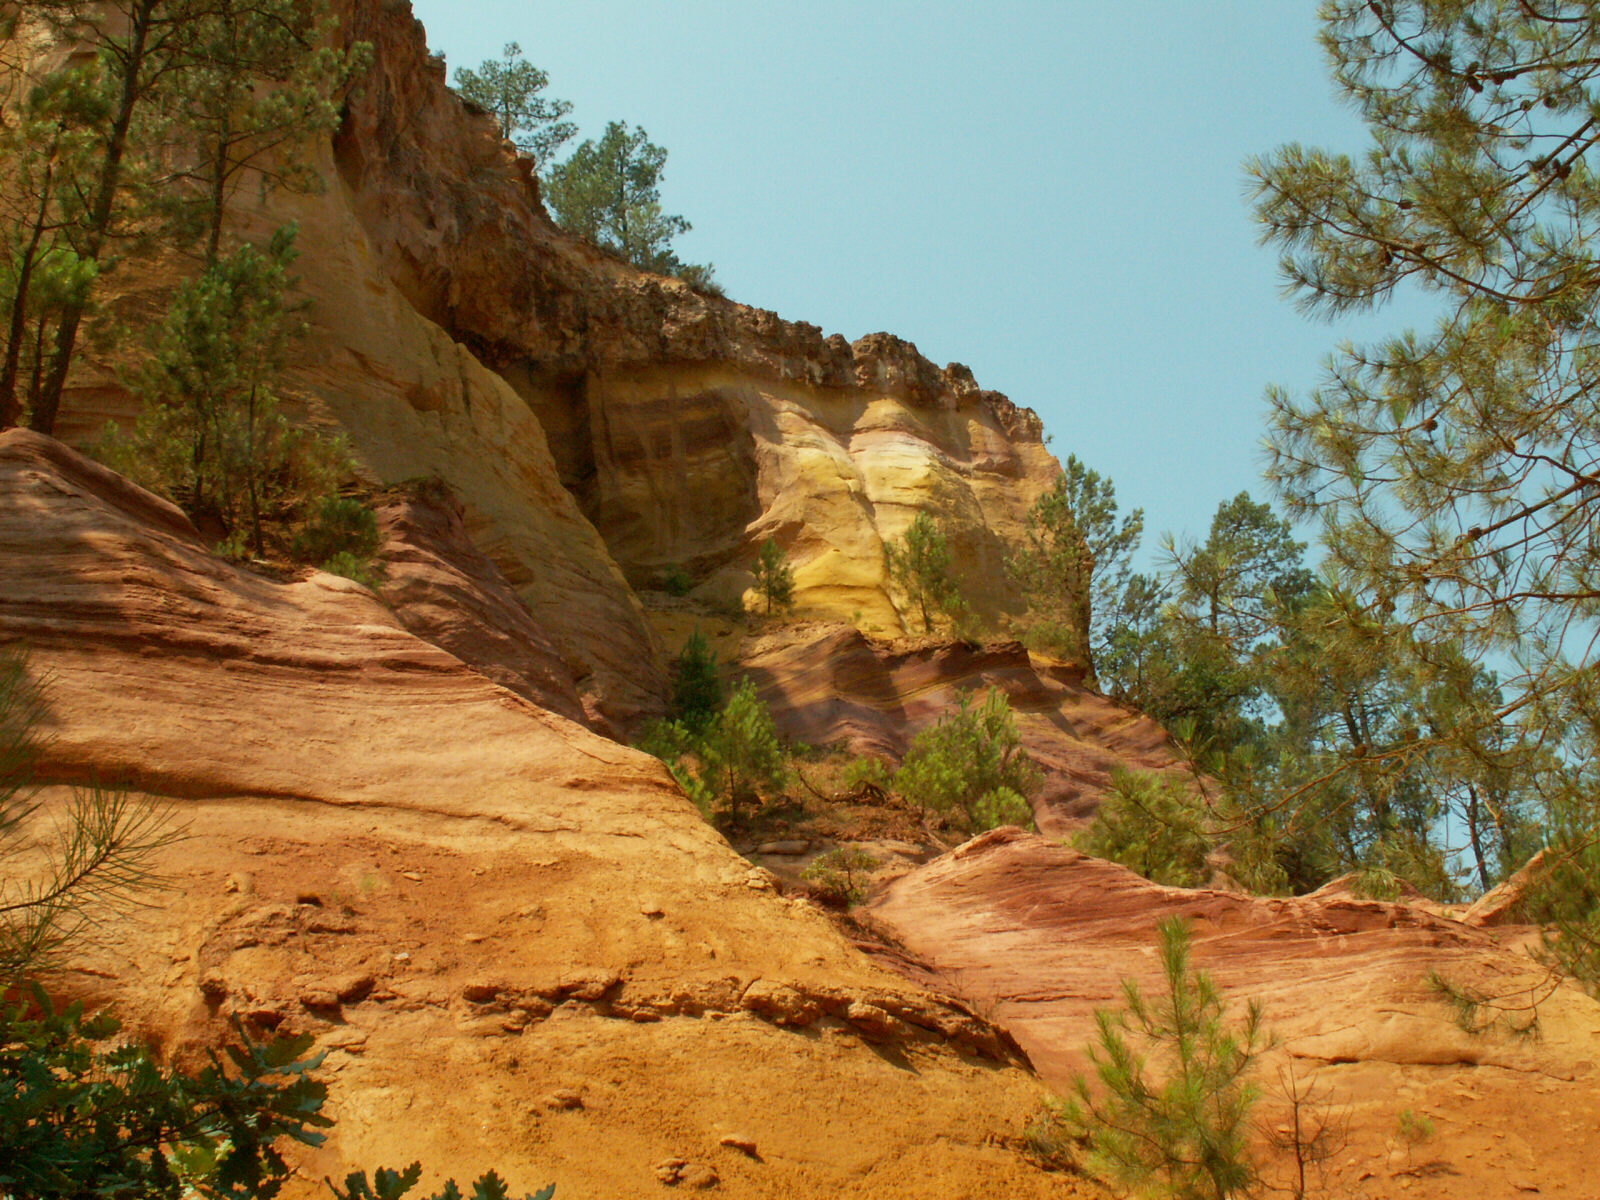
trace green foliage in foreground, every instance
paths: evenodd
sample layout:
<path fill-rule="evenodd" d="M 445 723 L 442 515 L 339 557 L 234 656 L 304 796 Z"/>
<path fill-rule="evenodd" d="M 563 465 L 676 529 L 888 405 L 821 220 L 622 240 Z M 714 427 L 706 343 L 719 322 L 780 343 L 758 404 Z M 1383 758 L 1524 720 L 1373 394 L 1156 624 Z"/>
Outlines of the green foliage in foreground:
<path fill-rule="evenodd" d="M 160 1065 L 147 1047 L 124 1043 L 107 1050 L 96 1046 L 117 1034 L 117 1022 L 105 1016 L 86 1017 L 80 1004 L 55 1012 L 42 988 L 28 989 L 37 1015 L 18 1005 L 0 1017 L 0 1194 L 31 1198 L 96 1196 L 112 1200 L 143 1200 L 147 1197 L 270 1197 L 277 1194 L 290 1171 L 278 1147 L 285 1140 L 317 1147 L 332 1121 L 320 1113 L 327 1087 L 310 1076 L 322 1056 L 306 1058 L 310 1036 L 258 1044 L 239 1031 L 241 1044 L 226 1047 L 227 1063 L 213 1053 L 209 1064 L 193 1075 Z"/>
<path fill-rule="evenodd" d="M 400 1200 L 408 1195 L 420 1180 L 422 1163 L 414 1162 L 402 1172 L 380 1167 L 369 1181 L 365 1172 L 352 1173 L 346 1177 L 343 1191 L 329 1180 L 329 1186 L 338 1200 Z M 511 1193 L 506 1183 L 492 1169 L 473 1183 L 471 1192 L 463 1194 L 453 1179 L 446 1182 L 443 1188 L 422 1200 L 511 1200 Z M 553 1183 L 531 1195 L 525 1196 L 523 1200 L 551 1200 L 555 1190 Z"/>
<path fill-rule="evenodd" d="M 86 1016 L 80 1003 L 57 1011 L 42 988 L 30 983 L 26 1001 L 0 1011 L 0 1195 L 25 1200 L 191 1200 L 269 1200 L 280 1192 L 291 1171 L 282 1151 L 288 1142 L 320 1147 L 333 1120 L 322 1113 L 328 1088 L 312 1075 L 324 1056 L 308 1055 L 313 1039 L 309 1034 L 256 1043 L 236 1022 L 237 1043 L 226 1046 L 198 1071 L 186 1072 L 161 1064 L 147 1046 L 115 1041 L 119 1024 L 106 1014 Z M 421 1177 L 420 1163 L 403 1173 L 377 1170 L 375 1186 L 362 1171 L 348 1176 L 344 1192 L 330 1184 L 339 1200 L 399 1200 Z M 510 1200 L 507 1186 L 491 1171 L 474 1184 L 473 1200 Z M 462 1200 L 452 1180 L 430 1200 Z M 528 1200 L 551 1200 L 552 1184 Z"/>
<path fill-rule="evenodd" d="M 1089 1144 L 1089 1166 L 1122 1186 L 1176 1200 L 1223 1200 L 1248 1194 L 1258 1175 L 1249 1146 L 1250 1114 L 1258 1092 L 1247 1077 L 1253 1062 L 1267 1044 L 1259 1003 L 1251 1002 L 1242 1023 L 1229 1023 L 1225 1006 L 1208 974 L 1189 970 L 1190 931 L 1184 921 L 1173 917 L 1159 924 L 1165 991 L 1159 998 L 1147 1001 L 1134 981 L 1124 980 L 1124 1011 L 1096 1010 L 1097 1040 L 1088 1049 L 1099 1091 L 1082 1074 L 1075 1079 L 1073 1096 L 1061 1105 L 1057 1119 Z"/>
<path fill-rule="evenodd" d="M 995 688 L 975 704 L 971 693 L 962 693 L 955 708 L 946 712 L 935 726 L 924 730 L 914 738 L 900 769 L 893 776 L 893 788 L 923 811 L 955 817 L 974 829 L 990 829 L 1002 824 L 1032 825 L 1032 813 L 1024 796 L 1038 785 L 1040 775 L 1022 747 L 1005 693 Z"/>
<path fill-rule="evenodd" d="M 81 1003 L 57 1010 L 36 974 L 83 929 L 156 885 L 151 856 L 173 839 L 162 811 L 101 790 L 76 797 L 57 828 L 58 846 L 42 873 L 6 870 L 14 853 L 35 848 L 23 835 L 25 820 L 34 813 L 35 767 L 42 749 L 36 732 L 46 710 L 43 688 L 29 676 L 23 654 L 10 647 L 0 649 L 0 1196 L 12 1200 L 191 1200 L 267 1200 L 278 1193 L 289 1173 L 283 1143 L 319 1146 L 332 1120 L 321 1113 L 327 1087 L 311 1075 L 322 1056 L 307 1057 L 311 1036 L 254 1042 L 236 1021 L 237 1044 L 227 1045 L 196 1073 L 162 1064 L 148 1046 L 116 1041 L 118 1023 L 107 1014 L 86 1015 Z M 482 1200 L 501 1200 L 505 1188 L 491 1173 L 477 1184 Z M 459 1197 L 451 1183 L 437 1200 Z"/>

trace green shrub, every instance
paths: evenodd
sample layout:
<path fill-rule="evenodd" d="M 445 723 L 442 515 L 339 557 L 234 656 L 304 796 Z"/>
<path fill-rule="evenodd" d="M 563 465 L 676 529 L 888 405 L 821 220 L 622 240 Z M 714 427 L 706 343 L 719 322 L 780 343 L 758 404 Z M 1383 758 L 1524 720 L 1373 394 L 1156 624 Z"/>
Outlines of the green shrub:
<path fill-rule="evenodd" d="M 1110 789 L 1103 797 L 1092 826 L 1077 836 L 1075 845 L 1087 854 L 1123 864 L 1153 882 L 1169 886 L 1194 887 L 1205 883 L 1209 874 L 1206 858 L 1212 847 L 1190 782 L 1178 776 L 1112 768 Z"/>
<path fill-rule="evenodd" d="M 1561 797 L 1552 807 L 1549 846 L 1532 877 L 1518 918 L 1547 926 L 1540 957 L 1584 987 L 1591 995 L 1600 997 L 1600 813 L 1589 798 Z"/>
<path fill-rule="evenodd" d="M 370 1182 L 364 1171 L 347 1175 L 343 1191 L 331 1181 L 326 1181 L 337 1200 L 401 1200 L 417 1185 L 421 1175 L 421 1162 L 415 1162 L 403 1172 L 379 1168 Z M 510 1200 L 510 1191 L 505 1182 L 492 1170 L 474 1182 L 465 1200 Z M 440 1190 L 424 1200 L 464 1200 L 453 1178 Z M 552 1183 L 524 1200 L 551 1200 L 556 1190 Z"/>
<path fill-rule="evenodd" d="M 308 1035 L 256 1043 L 236 1021 L 237 1039 L 197 1071 L 187 1072 L 161 1064 L 146 1045 L 114 1041 L 119 1024 L 106 1014 L 85 1015 L 81 1002 L 57 1011 L 42 988 L 29 983 L 25 1001 L 0 1011 L 0 1195 L 30 1200 L 191 1200 L 268 1200 L 278 1194 L 292 1171 L 280 1149 L 286 1142 L 320 1147 L 333 1120 L 322 1113 L 328 1088 L 312 1074 L 324 1056 L 306 1056 L 314 1038 Z M 420 1164 L 404 1173 L 377 1171 L 375 1188 L 361 1171 L 347 1177 L 345 1192 L 330 1184 L 340 1200 L 398 1200 L 420 1179 Z M 475 1184 L 475 1200 L 508 1200 L 505 1185 L 491 1172 Z M 431 1200 L 460 1200 L 453 1183 Z M 551 1200 L 552 1185 L 529 1200 Z"/>
<path fill-rule="evenodd" d="M 340 551 L 322 563 L 320 568 L 325 572 L 350 579 L 376 592 L 383 583 L 385 576 L 383 564 L 359 557 L 348 551 Z"/>
<path fill-rule="evenodd" d="M 713 816 L 715 793 L 712 787 L 703 780 L 690 761 L 690 756 L 699 756 L 702 738 L 681 722 L 662 720 L 649 724 L 634 744 L 636 748 L 661 760 L 685 794 L 709 822 Z"/>
<path fill-rule="evenodd" d="M 1083 656 L 1080 637 L 1077 631 L 1067 622 L 1040 617 L 1031 620 L 1023 627 L 1021 639 L 1028 650 L 1038 655 L 1065 660 L 1081 660 Z"/>
<path fill-rule="evenodd" d="M 975 706 L 970 693 L 962 693 L 954 710 L 947 710 L 936 725 L 917 734 L 893 780 L 894 788 L 922 811 L 953 815 L 975 829 L 993 828 L 995 823 L 1015 819 L 1015 824 L 1032 824 L 1023 797 L 1038 784 L 1039 773 L 1021 747 L 1008 700 L 1000 690 L 992 690 Z"/>
<path fill-rule="evenodd" d="M 701 733 L 717 712 L 723 703 L 723 691 L 718 672 L 716 656 L 702 633 L 697 627 L 683 646 L 672 667 L 672 688 L 669 712 L 671 719 L 680 722 L 693 732 Z"/>
<path fill-rule="evenodd" d="M 1096 1010 L 1097 1040 L 1087 1050 L 1099 1087 L 1098 1095 L 1081 1073 L 1074 1079 L 1073 1094 L 1057 1111 L 1063 1125 L 1088 1143 L 1090 1167 L 1119 1185 L 1177 1200 L 1221 1200 L 1248 1195 L 1258 1176 L 1249 1145 L 1249 1117 L 1258 1092 L 1247 1077 L 1256 1058 L 1267 1046 L 1259 1003 L 1252 1002 L 1241 1025 L 1229 1024 L 1224 1003 L 1206 973 L 1189 971 L 1190 931 L 1183 921 L 1174 917 L 1159 923 L 1165 994 L 1155 1002 L 1146 1001 L 1134 980 L 1124 980 L 1125 1011 Z"/>
<path fill-rule="evenodd" d="M 80 1003 L 57 1012 L 41 988 L 28 989 L 37 1016 L 18 1005 L 0 1016 L 0 1194 L 35 1198 L 97 1196 L 111 1200 L 205 1196 L 272 1197 L 290 1173 L 277 1147 L 284 1140 L 317 1147 L 332 1121 L 320 1113 L 327 1087 L 310 1076 L 322 1057 L 304 1058 L 311 1036 L 254 1044 L 239 1026 L 240 1044 L 227 1047 L 228 1067 L 217 1058 L 193 1075 L 162 1066 L 145 1046 L 123 1044 L 101 1048 L 119 1027 L 107 1016 L 86 1017 Z"/>
<path fill-rule="evenodd" d="M 779 738 L 768 708 L 759 698 L 753 682 L 746 678 L 736 686 L 726 705 L 707 726 L 699 749 L 705 764 L 704 782 L 709 782 L 736 821 L 741 805 L 782 790 L 789 783 L 789 757 Z"/>
<path fill-rule="evenodd" d="M 1033 822 L 1032 810 L 1025 798 L 1010 788 L 1002 786 L 991 790 L 978 798 L 972 809 L 974 825 L 980 829 L 992 829 L 1005 825 L 1013 825 L 1031 829 Z"/>
<path fill-rule="evenodd" d="M 663 575 L 661 583 L 662 589 L 671 595 L 680 598 L 688 595 L 693 586 L 693 579 L 682 565 L 674 564 L 667 568 Z"/>
<path fill-rule="evenodd" d="M 838 847 L 814 858 L 802 872 L 801 877 L 826 902 L 846 908 L 861 902 L 865 898 L 870 882 L 870 873 L 880 865 L 879 859 L 858 847 Z"/>
<path fill-rule="evenodd" d="M 381 538 L 373 510 L 357 499 L 331 495 L 323 499 L 293 540 L 292 549 L 295 558 L 303 562 L 322 563 L 341 553 L 346 553 L 359 558 L 369 558 L 379 550 Z"/>
<path fill-rule="evenodd" d="M 317 564 L 322 570 L 351 579 L 376 591 L 384 577 L 383 563 L 373 560 L 382 542 L 375 515 L 370 507 L 356 499 L 330 495 L 322 500 L 292 542 L 291 554 L 299 561 Z"/>
<path fill-rule="evenodd" d="M 688 796 L 709 820 L 719 804 L 736 821 L 742 806 L 783 789 L 790 779 L 790 754 L 780 740 L 766 705 L 759 699 L 752 681 L 743 679 L 722 708 L 709 715 L 698 728 L 685 721 L 658 721 L 647 727 L 635 746 L 663 761 Z"/>

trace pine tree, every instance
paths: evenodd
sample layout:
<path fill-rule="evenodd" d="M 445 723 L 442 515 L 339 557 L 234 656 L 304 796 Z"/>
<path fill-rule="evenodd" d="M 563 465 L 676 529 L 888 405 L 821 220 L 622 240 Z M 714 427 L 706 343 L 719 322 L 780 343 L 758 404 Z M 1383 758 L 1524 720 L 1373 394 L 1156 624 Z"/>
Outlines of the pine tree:
<path fill-rule="evenodd" d="M 0 367 L 0 429 L 19 424 L 26 410 L 38 409 L 49 364 L 49 335 L 64 309 L 85 303 L 99 271 L 96 264 L 79 256 L 71 237 L 82 214 L 76 191 L 94 155 L 95 129 L 104 109 L 91 69 L 79 67 L 30 84 L 9 108 L 13 119 L 0 124 L 0 152 L 11 167 L 0 183 L 0 311 L 5 314 L 4 352 Z M 5 64 L 13 79 L 25 79 L 26 64 L 17 62 Z"/>
<path fill-rule="evenodd" d="M 1085 1076 L 1075 1078 L 1075 1096 L 1062 1108 L 1062 1122 L 1088 1140 L 1091 1166 L 1124 1186 L 1157 1190 L 1174 1200 L 1227 1200 L 1247 1194 L 1258 1177 L 1250 1149 L 1249 1117 L 1258 1093 L 1247 1077 L 1253 1062 L 1266 1045 L 1259 1003 L 1251 1002 L 1241 1024 L 1229 1025 L 1225 1006 L 1208 974 L 1189 970 L 1190 930 L 1183 920 L 1169 917 L 1158 925 L 1165 990 L 1157 1000 L 1147 1001 L 1134 980 L 1124 980 L 1125 1011 L 1096 1010 L 1097 1041 L 1087 1049 L 1099 1087 L 1098 1095 Z"/>
<path fill-rule="evenodd" d="M 599 141 L 585 139 L 566 161 L 548 171 L 545 194 L 558 224 L 644 270 L 683 276 L 696 286 L 710 286 L 713 267 L 683 264 L 671 247 L 672 240 L 693 228 L 685 218 L 662 211 L 659 188 L 668 153 L 650 141 L 646 132 L 636 125 L 630 132 L 624 122 L 611 121 Z"/>
<path fill-rule="evenodd" d="M 668 711 L 672 720 L 682 723 L 691 733 L 700 734 L 713 718 L 723 704 L 723 690 L 718 672 L 716 654 L 697 627 L 686 641 L 673 665 L 671 700 Z"/>
<path fill-rule="evenodd" d="M 935 613 L 956 621 L 965 613 L 966 605 L 951 574 L 951 558 L 944 532 L 926 512 L 919 512 L 907 528 L 902 538 L 884 543 L 885 566 L 892 586 L 906 595 L 908 602 L 919 611 L 924 634 L 933 632 Z"/>
<path fill-rule="evenodd" d="M 0 146 L 17 165 L 0 184 L 0 205 L 13 223 L 6 239 L 6 352 L 0 372 L 0 426 L 19 419 L 26 390 L 29 425 L 52 434 L 81 333 L 93 313 L 99 280 L 131 251 L 157 246 L 185 250 L 203 235 L 208 266 L 217 260 L 227 199 L 247 177 L 267 186 L 313 187 L 316 174 L 294 153 L 299 139 L 337 124 L 332 94 L 364 60 L 365 48 L 332 51 L 326 0 L 33 0 L 24 11 L 29 30 L 77 48 L 66 65 L 41 78 L 29 74 L 40 56 L 18 64 L 25 91 L 21 122 L 0 133 Z"/>
<path fill-rule="evenodd" d="M 191 207 L 203 231 L 205 265 L 217 262 L 230 199 L 247 180 L 255 181 L 259 195 L 279 187 L 301 193 L 319 191 L 324 180 L 302 149 L 308 138 L 337 130 L 341 116 L 335 97 L 370 62 L 370 47 L 362 42 L 345 51 L 331 45 L 337 27 L 326 0 L 209 0 L 191 16 L 187 61 L 175 84 L 162 98 L 163 116 L 196 150 L 196 163 L 190 172 Z"/>
<path fill-rule="evenodd" d="M 754 569 L 757 593 L 764 599 L 766 615 L 770 617 L 775 606 L 782 609 L 787 609 L 793 606 L 794 577 L 787 556 L 771 537 L 761 543 Z"/>
<path fill-rule="evenodd" d="M 1431 327 L 1336 351 L 1324 383 L 1304 398 L 1273 390 L 1270 473 L 1294 513 L 1321 520 L 1334 602 L 1397 634 L 1393 640 L 1431 674 L 1433 648 L 1446 644 L 1471 667 L 1505 669 L 1498 702 L 1463 707 L 1464 723 L 1420 738 L 1367 742 L 1363 761 L 1412 762 L 1444 745 L 1495 744 L 1502 764 L 1522 753 L 1524 770 L 1578 838 L 1564 853 L 1581 862 L 1582 837 L 1600 827 L 1590 784 L 1600 755 L 1600 711 L 1592 685 L 1600 602 L 1600 426 L 1592 400 L 1600 332 L 1593 256 L 1600 233 L 1600 190 L 1594 186 L 1594 113 L 1600 102 L 1600 19 L 1591 3 L 1502 4 L 1479 0 L 1337 0 L 1324 6 L 1324 39 L 1338 90 L 1358 108 L 1372 135 L 1359 158 L 1289 145 L 1251 165 L 1264 238 L 1280 248 L 1289 286 L 1305 310 L 1326 316 L 1378 308 L 1400 289 L 1431 297 L 1439 317 Z"/>
<path fill-rule="evenodd" d="M 1005 823 L 1031 827 L 1033 816 L 1025 796 L 1036 788 L 1041 777 L 1021 743 L 1009 701 L 1003 692 L 993 688 L 975 705 L 972 693 L 961 693 L 955 706 L 946 710 L 935 725 L 918 732 L 891 781 L 894 789 L 917 806 L 920 812 L 950 815 L 977 830 L 992 828 Z"/>
<path fill-rule="evenodd" d="M 760 700 L 753 682 L 746 677 L 736 685 L 722 709 L 707 726 L 698 750 L 704 762 L 703 778 L 725 801 L 730 818 L 737 822 L 742 805 L 782 790 L 789 778 L 788 755 L 779 738 L 768 707 Z"/>
<path fill-rule="evenodd" d="M 225 549 L 238 556 L 248 545 L 258 556 L 265 552 L 265 524 L 293 520 L 330 493 L 349 463 L 342 445 L 290 426 L 279 411 L 274 382 L 302 325 L 290 296 L 295 228 L 279 230 L 262 250 L 246 243 L 179 288 L 153 342 L 151 355 L 130 380 L 144 404 L 133 433 L 125 441 L 111 433 L 104 448 L 116 467 L 178 501 L 190 514 L 220 522 Z"/>
<path fill-rule="evenodd" d="M 40 845 L 27 824 L 37 815 L 37 772 L 44 750 L 39 731 L 47 712 L 44 688 L 19 649 L 0 647 L 0 1002 L 11 996 L 20 983 L 46 969 L 76 937 L 106 915 L 130 903 L 162 882 L 156 866 L 160 852 L 177 839 L 164 807 L 94 787 L 76 791 L 59 819 L 41 871 L 36 862 L 21 870 L 22 862 L 37 855 Z"/>
<path fill-rule="evenodd" d="M 1007 562 L 1008 572 L 1029 598 L 1029 608 L 1060 631 L 1054 641 L 1083 664 L 1091 681 L 1096 676 L 1096 653 L 1106 637 L 1107 614 L 1127 585 L 1130 572 L 1129 563 L 1142 534 L 1143 512 L 1137 509 L 1119 522 L 1114 485 L 1070 455 L 1054 487 L 1031 506 L 1024 523 L 1024 543 Z"/>
<path fill-rule="evenodd" d="M 191 0 L 115 0 L 102 4 L 81 0 L 35 0 L 28 13 L 57 37 L 84 47 L 93 64 L 73 71 L 67 80 L 77 95 L 72 106 L 76 113 L 94 113 L 85 123 L 82 153 L 72 161 L 72 179 L 61 186 L 59 237 L 90 282 L 63 295 L 48 321 L 40 321 L 33 338 L 38 383 L 30 403 L 29 424 L 36 430 L 53 434 L 67 376 L 73 362 L 78 336 L 92 304 L 94 275 L 104 269 L 111 244 L 121 233 L 151 216 L 150 193 L 139 184 L 157 172 L 159 145 L 141 128 L 189 62 L 194 13 Z M 12 305 L 29 305 L 28 294 L 15 294 Z"/>
<path fill-rule="evenodd" d="M 550 169 L 561 146 L 574 136 L 577 126 L 564 119 L 572 110 L 571 102 L 540 95 L 548 85 L 548 74 L 524 59 L 518 42 L 506 44 L 501 60 L 485 60 L 476 71 L 462 67 L 456 71 L 455 88 L 463 98 L 496 118 L 503 137 L 534 160 L 535 170 L 542 174 Z"/>

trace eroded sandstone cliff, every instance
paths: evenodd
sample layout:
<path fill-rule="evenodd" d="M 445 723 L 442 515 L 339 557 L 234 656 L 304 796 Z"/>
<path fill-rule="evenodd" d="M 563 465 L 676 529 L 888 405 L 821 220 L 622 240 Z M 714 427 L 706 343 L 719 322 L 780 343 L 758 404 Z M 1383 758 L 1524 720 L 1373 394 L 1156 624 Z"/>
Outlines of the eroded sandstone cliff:
<path fill-rule="evenodd" d="M 554 1180 L 564 1200 L 652 1194 L 664 1163 L 681 1162 L 686 1181 L 719 1176 L 727 1194 L 758 1197 L 1088 1194 L 1008 1150 L 1036 1106 L 1039 1089 L 1010 1040 L 981 1018 L 874 966 L 814 907 L 778 895 L 770 876 L 736 856 L 682 796 L 660 765 L 502 687 L 412 632 L 362 588 L 325 573 L 277 583 L 213 558 L 179 511 L 51 440 L 15 429 L 0 436 L 0 644 L 25 643 L 49 704 L 48 814 L 72 784 L 119 782 L 167 797 L 186 836 L 162 861 L 173 885 L 152 908 L 117 918 L 56 986 L 114 1004 L 135 1029 L 182 1056 L 217 1040 L 234 1014 L 262 1029 L 307 1030 L 327 1052 L 336 1137 L 302 1164 L 301 1195 L 348 1167 L 427 1161 L 431 1176 L 475 1174 L 492 1165 L 530 1187 Z M 391 547 L 392 560 L 443 561 L 436 531 L 413 553 Z M 478 607 L 490 602 L 460 569 L 444 575 Z M 401 537 L 418 522 L 390 521 Z"/>
<path fill-rule="evenodd" d="M 273 195 L 263 209 L 245 192 L 234 203 L 237 230 L 254 236 L 290 218 L 297 222 L 312 334 L 296 356 L 291 392 L 306 418 L 341 428 L 376 482 L 439 473 L 464 499 L 466 529 L 528 603 L 596 710 L 627 721 L 661 690 L 659 653 L 629 589 L 657 582 L 669 566 L 685 566 L 708 597 L 729 600 L 744 591 L 759 541 L 774 536 L 795 563 L 800 609 L 891 632 L 902 628 L 884 577 L 882 547 L 924 509 L 944 521 L 973 607 L 989 616 L 1016 607 L 1002 564 L 1006 540 L 1055 471 L 1035 415 L 978 386 L 963 366 L 934 367 L 908 342 L 880 333 L 853 342 L 632 269 L 555 229 L 539 204 L 535 180 L 500 141 L 492 122 L 462 107 L 405 3 L 343 0 L 343 37 L 373 44 L 375 66 L 349 97 L 342 129 L 316 153 L 329 185 L 320 196 Z M 107 360 L 87 364 L 67 400 L 62 431 L 76 441 L 133 412 Z M 160 289 L 148 272 L 121 285 L 130 294 Z"/>

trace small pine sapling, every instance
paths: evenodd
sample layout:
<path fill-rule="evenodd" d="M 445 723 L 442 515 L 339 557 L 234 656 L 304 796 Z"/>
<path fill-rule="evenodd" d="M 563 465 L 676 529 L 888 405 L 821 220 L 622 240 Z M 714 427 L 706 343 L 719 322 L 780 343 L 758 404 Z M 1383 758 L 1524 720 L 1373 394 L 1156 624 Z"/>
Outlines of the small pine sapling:
<path fill-rule="evenodd" d="M 757 591 L 764 601 L 766 616 L 771 617 L 774 607 L 786 610 L 793 607 L 794 577 L 787 556 L 772 538 L 768 538 L 761 544 L 754 569 Z"/>
<path fill-rule="evenodd" d="M 782 790 L 790 779 L 789 756 L 779 738 L 767 705 L 759 697 L 753 683 L 746 677 L 734 689 L 725 706 L 705 728 L 699 751 L 706 768 L 703 777 L 724 800 L 731 818 L 737 820 L 742 806 Z"/>
<path fill-rule="evenodd" d="M 959 624 L 966 614 L 967 606 L 951 573 L 951 556 L 944 530 L 925 512 L 919 512 L 901 539 L 884 543 L 884 564 L 891 584 L 906 596 L 908 603 L 918 609 L 924 634 L 933 632 L 935 615 L 942 615 L 954 624 Z"/>
<path fill-rule="evenodd" d="M 802 871 L 801 878 L 813 888 L 825 902 L 843 908 L 851 907 L 865 899 L 870 880 L 870 875 L 881 863 L 876 857 L 858 847 L 845 847 L 841 846 L 818 856 Z"/>
<path fill-rule="evenodd" d="M 716 656 L 705 637 L 697 627 L 685 643 L 673 665 L 671 699 L 669 709 L 671 717 L 696 734 L 702 733 L 721 707 L 723 699 L 722 685 L 718 673 Z"/>
<path fill-rule="evenodd" d="M 1161 998 L 1147 1001 L 1134 980 L 1124 980 L 1125 1011 L 1096 1010 L 1097 1042 L 1087 1050 L 1100 1086 L 1098 1094 L 1083 1074 L 1074 1079 L 1074 1094 L 1061 1106 L 1061 1121 L 1089 1144 L 1089 1166 L 1123 1186 L 1158 1189 L 1173 1200 L 1227 1200 L 1247 1194 L 1259 1175 L 1248 1144 L 1249 1119 L 1258 1091 L 1246 1076 L 1267 1042 L 1260 1005 L 1252 1000 L 1241 1025 L 1228 1022 L 1225 1005 L 1208 974 L 1189 970 L 1190 931 L 1183 919 L 1169 918 L 1158 925 L 1165 989 Z"/>

